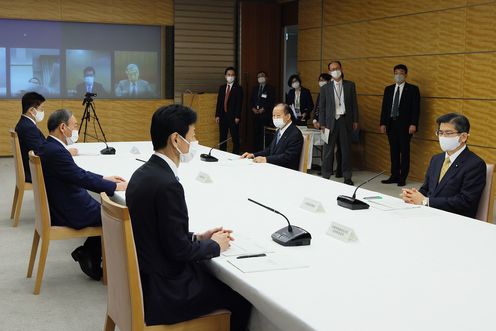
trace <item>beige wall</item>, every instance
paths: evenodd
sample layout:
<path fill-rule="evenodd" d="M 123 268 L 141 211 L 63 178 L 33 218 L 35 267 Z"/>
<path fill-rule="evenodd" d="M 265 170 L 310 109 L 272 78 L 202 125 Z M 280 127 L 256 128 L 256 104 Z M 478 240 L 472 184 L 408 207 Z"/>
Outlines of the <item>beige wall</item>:
<path fill-rule="evenodd" d="M 469 141 L 471 148 L 489 163 L 496 163 L 496 141 L 493 137 L 496 126 L 496 28 L 496 1 L 456 0 L 427 0 L 405 1 L 371 0 L 299 0 L 299 29 L 298 68 L 307 87 L 318 93 L 317 77 L 321 71 L 327 72 L 326 64 L 332 59 L 341 59 L 346 78 L 356 82 L 360 113 L 360 125 L 364 134 L 365 168 L 373 170 L 390 169 L 387 136 L 380 134 L 378 129 L 380 109 L 384 87 L 392 83 L 392 69 L 395 64 L 404 63 L 409 67 L 408 81 L 419 86 L 422 98 L 419 132 L 412 141 L 411 178 L 422 179 L 432 154 L 439 152 L 438 143 L 434 134 L 436 117 L 444 113 L 455 111 L 465 114 L 471 121 L 472 129 Z"/>
<path fill-rule="evenodd" d="M 145 1 L 123 0 L 73 0 L 69 1 L 61 0 L 17 0 L 17 1 L 0 1 L 0 18 L 33 19 L 46 20 L 128 24 L 151 25 L 173 25 L 173 0 L 149 0 Z M 96 100 L 96 106 L 97 112 L 108 139 L 125 141 L 136 140 L 148 140 L 151 115 L 160 105 L 170 104 L 173 100 L 120 100 L 116 101 L 104 100 Z M 11 155 L 11 151 L 8 136 L 8 129 L 14 127 L 21 113 L 20 100 L 0 100 L 0 156 Z M 84 109 L 81 105 L 81 101 L 56 99 L 58 100 L 48 100 L 45 108 L 47 112 L 45 118 L 54 110 L 65 107 L 75 112 L 76 116 L 80 119 Z M 40 127 L 46 134 L 46 119 L 41 123 Z"/>

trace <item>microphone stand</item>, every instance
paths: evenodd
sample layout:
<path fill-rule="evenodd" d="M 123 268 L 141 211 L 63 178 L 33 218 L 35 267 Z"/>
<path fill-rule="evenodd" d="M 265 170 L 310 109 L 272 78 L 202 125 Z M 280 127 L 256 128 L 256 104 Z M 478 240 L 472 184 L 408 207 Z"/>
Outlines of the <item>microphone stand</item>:
<path fill-rule="evenodd" d="M 218 159 L 215 157 L 211 155 L 211 153 L 214 148 L 219 146 L 225 143 L 231 139 L 233 138 L 231 137 L 230 137 L 225 140 L 221 142 L 215 146 L 211 148 L 208 154 L 201 154 L 200 157 L 201 160 L 207 162 L 218 162 Z"/>
<path fill-rule="evenodd" d="M 95 110 L 94 103 L 92 96 L 96 96 L 96 94 L 86 93 L 85 97 L 83 101 L 82 105 L 85 105 L 85 109 L 83 114 L 81 123 L 79 129 L 79 134 L 81 131 L 81 129 L 84 123 L 83 142 L 86 142 L 86 138 L 87 136 L 95 138 L 99 141 L 102 141 L 98 137 L 95 127 L 95 133 L 97 136 L 95 137 L 87 133 L 87 127 L 93 112 L 93 117 L 96 121 L 102 134 L 104 139 L 103 141 L 107 147 L 100 151 L 101 154 L 106 155 L 114 155 L 116 152 L 115 148 L 108 146 L 106 137 Z"/>
<path fill-rule="evenodd" d="M 337 204 L 342 207 L 353 210 L 369 209 L 369 205 L 366 203 L 360 200 L 356 199 L 356 193 L 358 189 L 359 188 L 365 184 L 371 181 L 384 173 L 386 171 L 383 171 L 379 173 L 370 178 L 364 182 L 357 186 L 352 196 L 339 195 L 337 199 Z"/>

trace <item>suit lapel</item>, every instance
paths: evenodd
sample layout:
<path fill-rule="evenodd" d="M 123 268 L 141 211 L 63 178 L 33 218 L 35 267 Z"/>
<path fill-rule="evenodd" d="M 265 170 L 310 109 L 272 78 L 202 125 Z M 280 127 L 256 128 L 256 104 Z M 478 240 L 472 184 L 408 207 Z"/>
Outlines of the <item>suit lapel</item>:
<path fill-rule="evenodd" d="M 405 100 L 405 96 L 408 92 L 408 85 L 405 81 L 405 85 L 404 85 L 400 100 L 400 103 L 399 106 L 401 110 L 401 106 L 403 103 L 404 98 Z"/>
<path fill-rule="evenodd" d="M 468 151 L 468 147 L 465 147 L 465 150 L 457 157 L 453 163 L 449 168 L 442 179 L 441 180 L 436 187 L 434 194 L 435 195 L 444 188 L 444 187 L 449 181 L 459 170 L 463 165 L 464 159 L 466 158 Z M 436 177 L 436 182 L 438 182 L 441 169 L 444 160 L 444 158 L 438 167 L 438 169 Z"/>
<path fill-rule="evenodd" d="M 279 147 L 280 145 L 281 147 L 282 142 L 286 140 L 289 134 L 290 129 L 291 131 L 291 127 L 293 124 L 291 123 L 284 132 L 279 141 L 274 147 L 274 152 L 278 151 Z M 277 140 L 277 137 L 276 138 Z"/>

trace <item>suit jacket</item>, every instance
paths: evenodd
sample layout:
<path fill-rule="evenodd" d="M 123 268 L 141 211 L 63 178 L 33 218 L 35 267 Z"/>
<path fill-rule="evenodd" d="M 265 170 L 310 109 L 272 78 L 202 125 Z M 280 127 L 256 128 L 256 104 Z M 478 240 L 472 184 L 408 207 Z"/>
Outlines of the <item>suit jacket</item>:
<path fill-rule="evenodd" d="M 155 94 L 151 86 L 147 81 L 139 79 L 136 83 L 137 85 L 137 96 L 135 97 L 150 97 L 155 95 Z M 126 79 L 127 80 L 121 80 L 118 84 L 115 89 L 115 95 L 118 97 L 132 97 L 130 94 L 130 81 Z"/>
<path fill-rule="evenodd" d="M 216 107 L 216 117 L 223 118 L 225 117 L 229 119 L 234 121 L 235 117 L 241 119 L 242 106 L 243 98 L 243 90 L 241 86 L 236 82 L 234 82 L 231 89 L 228 100 L 227 105 L 227 112 L 224 111 L 224 101 L 227 84 L 224 84 L 219 87 L 219 89 Z"/>
<path fill-rule="evenodd" d="M 104 89 L 103 85 L 97 82 L 94 82 L 93 84 L 91 93 L 96 93 L 98 98 L 99 97 L 107 97 L 108 95 L 107 91 Z M 83 81 L 82 83 L 78 84 L 76 88 L 78 98 L 79 97 L 84 97 L 87 92 L 86 84 Z"/>
<path fill-rule="evenodd" d="M 424 183 L 419 191 L 425 196 L 429 198 L 429 206 L 469 217 L 475 218 L 482 192 L 486 183 L 486 165 L 484 161 L 466 147 L 451 165 L 440 182 L 438 183 L 440 173 L 445 157 L 445 153 L 438 154 L 432 157 L 426 174 Z"/>
<path fill-rule="evenodd" d="M 175 323 L 197 317 L 202 308 L 195 304 L 201 296 L 216 295 L 207 272 L 200 267 L 198 261 L 212 258 L 220 255 L 220 247 L 216 242 L 210 239 L 193 242 L 188 223 L 188 213 L 183 188 L 166 161 L 153 154 L 148 161 L 135 171 L 128 185 L 126 192 L 126 202 L 130 212 L 143 292 L 145 320 L 147 325 L 166 324 Z"/>
<path fill-rule="evenodd" d="M 252 89 L 250 108 L 257 108 L 258 105 L 260 108 L 264 108 L 265 111 L 262 115 L 265 117 L 271 117 L 273 108 L 275 103 L 275 92 L 274 88 L 270 85 L 265 84 L 263 88 L 261 93 L 259 94 L 260 85 L 258 84 Z"/>
<path fill-rule="evenodd" d="M 101 175 L 98 175 L 82 169 L 76 165 L 69 151 L 57 140 L 49 136 L 43 145 L 40 147 L 38 155 L 41 160 L 50 210 L 51 221 L 52 225 L 67 226 L 76 229 L 80 229 L 89 226 L 96 226 L 101 225 L 100 204 L 90 196 L 87 190 L 99 193 L 105 192 L 109 195 L 113 195 L 116 188 L 116 183 L 103 179 Z"/>
<path fill-rule="evenodd" d="M 401 95 L 399 107 L 399 118 L 398 118 L 401 128 L 402 126 L 407 133 L 409 125 L 415 125 L 418 131 L 420 108 L 420 93 L 418 87 L 414 85 L 405 82 L 405 84 Z M 396 89 L 396 83 L 385 88 L 383 97 L 380 124 L 389 127 L 391 123 L 391 114 L 395 89 Z"/>
<path fill-rule="evenodd" d="M 319 121 L 319 116 L 320 110 L 319 106 L 320 102 L 320 92 L 317 97 L 316 102 L 314 108 L 314 112 L 313 119 L 317 120 L 318 123 Z"/>
<path fill-rule="evenodd" d="M 313 109 L 314 107 L 313 99 L 309 90 L 303 87 L 301 87 L 300 102 L 300 111 L 302 115 L 305 113 L 307 114 L 306 118 L 308 119 L 308 117 Z M 294 104 L 295 102 L 295 89 L 293 88 L 291 89 L 290 89 L 286 96 L 286 103 L 290 106 Z M 291 115 L 294 116 L 294 114 Z"/>
<path fill-rule="evenodd" d="M 335 103 L 334 80 L 333 80 L 320 88 L 319 123 L 329 129 L 332 133 L 334 130 L 336 110 L 335 109 Z M 355 83 L 348 80 L 342 80 L 345 105 L 345 118 L 346 126 L 349 131 L 352 131 L 353 127 L 353 123 L 358 122 L 359 118 L 358 105 L 357 100 Z"/>
<path fill-rule="evenodd" d="M 301 131 L 297 128 L 295 124 L 291 123 L 287 129 L 284 132 L 276 146 L 277 135 L 277 131 L 270 145 L 265 150 L 255 153 L 255 157 L 259 156 L 263 156 L 267 158 L 267 162 L 273 164 L 295 170 L 298 170 L 303 143 L 303 137 Z"/>
<path fill-rule="evenodd" d="M 25 177 L 25 182 L 31 182 L 31 177 L 29 165 L 29 158 L 28 154 L 32 149 L 38 155 L 39 148 L 46 140 L 43 134 L 36 125 L 28 118 L 21 116 L 15 128 L 15 130 L 17 133 L 19 141 L 22 160 L 24 169 Z"/>

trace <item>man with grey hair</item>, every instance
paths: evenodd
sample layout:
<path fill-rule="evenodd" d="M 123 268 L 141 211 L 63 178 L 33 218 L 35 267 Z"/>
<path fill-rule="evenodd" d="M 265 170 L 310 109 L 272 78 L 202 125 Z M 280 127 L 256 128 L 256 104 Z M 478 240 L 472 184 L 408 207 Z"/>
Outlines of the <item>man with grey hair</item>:
<path fill-rule="evenodd" d="M 87 189 L 97 193 L 105 192 L 109 195 L 113 195 L 115 191 L 124 191 L 127 187 L 127 183 L 123 178 L 116 176 L 105 177 L 85 170 L 77 166 L 66 146 L 74 143 L 78 140 L 77 121 L 71 111 L 64 109 L 59 109 L 50 115 L 47 123 L 49 135 L 37 152 L 41 160 L 50 212 L 51 222 L 53 226 L 65 226 L 76 229 L 92 226 L 101 226 L 100 204 L 88 194 Z M 72 257 L 78 262 L 83 272 L 95 280 L 99 280 L 102 276 L 101 259 L 101 242 L 99 237 L 89 237 L 83 246 L 79 247 L 72 253 Z"/>
<path fill-rule="evenodd" d="M 146 81 L 139 78 L 139 67 L 135 64 L 129 64 L 126 69 L 127 80 L 120 80 L 115 89 L 115 93 L 117 97 L 127 97 L 131 98 L 142 97 L 149 97 L 155 95 L 152 86 Z"/>

